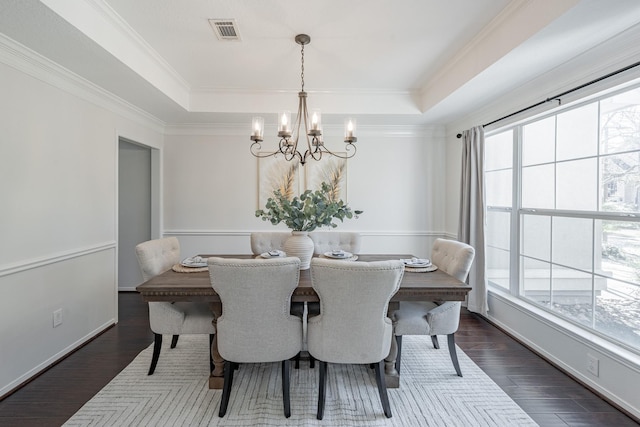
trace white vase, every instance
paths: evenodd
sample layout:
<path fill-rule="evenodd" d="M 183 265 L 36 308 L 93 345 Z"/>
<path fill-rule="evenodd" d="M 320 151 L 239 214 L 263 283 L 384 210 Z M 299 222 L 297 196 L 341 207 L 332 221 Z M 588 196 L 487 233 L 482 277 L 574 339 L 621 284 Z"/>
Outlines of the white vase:
<path fill-rule="evenodd" d="M 284 243 L 284 247 L 283 248 L 287 256 L 298 257 L 300 260 L 300 270 L 305 270 L 310 268 L 310 262 L 314 252 L 314 244 L 312 239 L 308 236 L 308 232 L 304 231 L 292 231 L 292 236 L 288 238 Z"/>

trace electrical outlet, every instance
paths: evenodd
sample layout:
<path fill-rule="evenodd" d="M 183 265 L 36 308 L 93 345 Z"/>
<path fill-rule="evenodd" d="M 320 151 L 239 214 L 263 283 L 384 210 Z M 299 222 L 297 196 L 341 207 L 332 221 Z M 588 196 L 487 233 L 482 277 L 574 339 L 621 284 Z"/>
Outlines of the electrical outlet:
<path fill-rule="evenodd" d="M 58 309 L 53 312 L 53 326 L 54 328 L 62 324 L 63 320 L 62 311 L 62 309 Z"/>
<path fill-rule="evenodd" d="M 599 376 L 599 359 L 591 354 L 587 354 L 587 370 L 592 374 L 597 377 Z"/>

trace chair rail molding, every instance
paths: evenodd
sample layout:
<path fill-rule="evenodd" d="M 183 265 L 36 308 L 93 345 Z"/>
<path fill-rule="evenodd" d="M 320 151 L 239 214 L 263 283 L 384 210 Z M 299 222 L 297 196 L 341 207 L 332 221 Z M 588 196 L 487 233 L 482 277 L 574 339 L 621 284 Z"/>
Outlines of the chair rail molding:
<path fill-rule="evenodd" d="M 4 265 L 0 265 L 0 277 L 6 276 L 24 271 L 49 265 L 92 254 L 94 253 L 116 249 L 116 241 L 108 241 L 94 245 L 61 252 L 54 253 L 48 256 L 27 259 L 20 262 Z"/>

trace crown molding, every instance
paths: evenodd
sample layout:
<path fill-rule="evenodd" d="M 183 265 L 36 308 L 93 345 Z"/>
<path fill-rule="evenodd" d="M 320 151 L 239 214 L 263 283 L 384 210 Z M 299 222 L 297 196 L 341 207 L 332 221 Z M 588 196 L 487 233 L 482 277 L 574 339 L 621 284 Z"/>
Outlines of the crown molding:
<path fill-rule="evenodd" d="M 158 132 L 163 133 L 165 123 L 141 109 L 127 102 L 87 80 L 17 42 L 0 33 L 0 63 L 4 64 L 63 91 L 142 125 L 149 127 Z"/>

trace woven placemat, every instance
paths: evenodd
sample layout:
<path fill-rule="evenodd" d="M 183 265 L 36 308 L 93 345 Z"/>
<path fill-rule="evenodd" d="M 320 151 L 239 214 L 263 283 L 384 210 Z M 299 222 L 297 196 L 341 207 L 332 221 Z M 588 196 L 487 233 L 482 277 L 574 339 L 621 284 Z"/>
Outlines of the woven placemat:
<path fill-rule="evenodd" d="M 338 258 L 328 257 L 323 254 L 322 254 L 318 256 L 320 257 L 318 258 L 322 258 L 334 260 L 355 261 L 358 259 L 358 255 L 354 255 L 348 258 Z"/>
<path fill-rule="evenodd" d="M 409 267 L 405 266 L 405 271 L 408 272 L 413 272 L 417 273 L 426 272 L 431 272 L 435 271 L 439 268 L 435 265 L 431 265 L 431 266 L 420 268 Z"/>
<path fill-rule="evenodd" d="M 208 266 L 206 267 L 187 267 L 183 266 L 180 264 L 175 264 L 172 268 L 173 271 L 181 273 L 191 273 L 208 271 Z"/>

